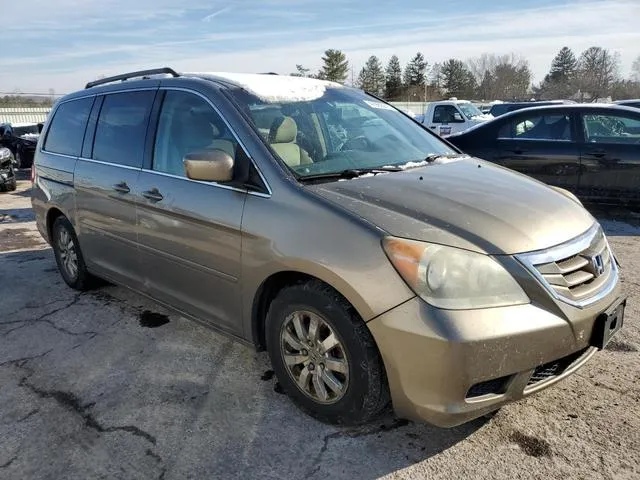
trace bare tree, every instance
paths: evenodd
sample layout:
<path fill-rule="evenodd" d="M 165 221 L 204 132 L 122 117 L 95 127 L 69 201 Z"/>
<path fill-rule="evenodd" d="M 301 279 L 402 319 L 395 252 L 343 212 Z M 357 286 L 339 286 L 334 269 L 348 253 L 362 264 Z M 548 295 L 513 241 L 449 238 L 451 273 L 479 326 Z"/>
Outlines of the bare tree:
<path fill-rule="evenodd" d="M 631 80 L 636 82 L 640 82 L 640 54 L 634 61 L 632 65 L 632 73 Z"/>
<path fill-rule="evenodd" d="M 528 96 L 532 75 L 527 60 L 515 54 L 498 55 L 485 53 L 479 57 L 468 60 L 467 65 L 478 86 L 478 96 L 483 99 L 501 99 L 506 100 L 523 99 Z"/>
<path fill-rule="evenodd" d="M 618 52 L 613 53 L 606 49 L 594 46 L 587 49 L 581 54 L 578 65 L 578 82 L 581 92 L 581 100 L 589 99 L 594 102 L 601 98 L 605 98 L 610 95 L 613 84 L 620 79 L 619 69 L 620 61 Z"/>

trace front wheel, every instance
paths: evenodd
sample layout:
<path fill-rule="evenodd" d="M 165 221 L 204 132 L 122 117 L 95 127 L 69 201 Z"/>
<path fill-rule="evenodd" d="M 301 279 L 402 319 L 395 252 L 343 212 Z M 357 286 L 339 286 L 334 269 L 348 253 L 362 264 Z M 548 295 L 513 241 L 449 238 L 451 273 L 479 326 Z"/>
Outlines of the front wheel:
<path fill-rule="evenodd" d="M 20 169 L 24 168 L 24 166 L 23 157 L 20 150 L 18 149 L 16 149 L 15 155 L 16 169 Z"/>
<path fill-rule="evenodd" d="M 389 402 L 389 395 L 383 363 L 375 343 L 367 326 L 343 297 L 331 288 L 317 281 L 283 288 L 271 304 L 266 318 L 267 346 L 272 364 L 282 388 L 299 408 L 321 421 L 333 424 L 348 424 L 352 425 L 365 423 L 379 415 Z"/>

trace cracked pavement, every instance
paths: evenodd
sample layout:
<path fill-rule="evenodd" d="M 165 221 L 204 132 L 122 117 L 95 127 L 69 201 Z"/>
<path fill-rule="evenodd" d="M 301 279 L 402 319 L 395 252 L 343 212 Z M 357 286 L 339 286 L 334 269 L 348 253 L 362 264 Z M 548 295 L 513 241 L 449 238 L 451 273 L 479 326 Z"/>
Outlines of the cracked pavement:
<path fill-rule="evenodd" d="M 622 281 L 629 299 L 624 328 L 608 347 L 571 378 L 524 401 L 504 408 L 491 419 L 482 419 L 447 431 L 390 417 L 360 428 L 342 429 L 320 424 L 298 411 L 275 387 L 267 356 L 179 316 L 126 289 L 108 285 L 82 295 L 67 288 L 57 271 L 52 253 L 35 232 L 26 183 L 22 180 L 17 192 L 0 196 L 0 479 L 101 478 L 142 479 L 225 478 L 291 478 L 374 479 L 465 478 L 634 479 L 640 476 L 640 215 L 624 210 L 594 210 L 607 230 L 612 246 L 623 266 Z"/>

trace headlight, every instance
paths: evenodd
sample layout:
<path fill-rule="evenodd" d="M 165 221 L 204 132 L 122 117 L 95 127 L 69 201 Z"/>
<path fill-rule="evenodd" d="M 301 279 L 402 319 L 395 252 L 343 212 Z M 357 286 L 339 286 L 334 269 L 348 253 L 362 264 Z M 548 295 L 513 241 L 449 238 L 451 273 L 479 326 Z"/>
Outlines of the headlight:
<path fill-rule="evenodd" d="M 510 274 L 497 262 L 489 256 L 451 247 L 390 237 L 386 237 L 383 242 L 384 250 L 395 268 L 412 289 L 424 300 L 435 307 L 446 309 L 472 309 L 524 304 L 529 303 L 529 298 Z"/>

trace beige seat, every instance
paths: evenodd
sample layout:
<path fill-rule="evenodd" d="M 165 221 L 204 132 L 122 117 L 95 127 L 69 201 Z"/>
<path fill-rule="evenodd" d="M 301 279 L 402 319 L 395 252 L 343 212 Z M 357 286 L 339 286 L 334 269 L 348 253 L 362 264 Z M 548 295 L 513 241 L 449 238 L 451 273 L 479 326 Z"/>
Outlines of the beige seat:
<path fill-rule="evenodd" d="M 271 146 L 287 165 L 291 167 L 313 163 L 307 152 L 298 146 L 295 142 L 297 135 L 297 126 L 294 120 L 290 117 L 283 116 L 275 119 L 272 124 L 269 133 L 269 142 Z"/>

